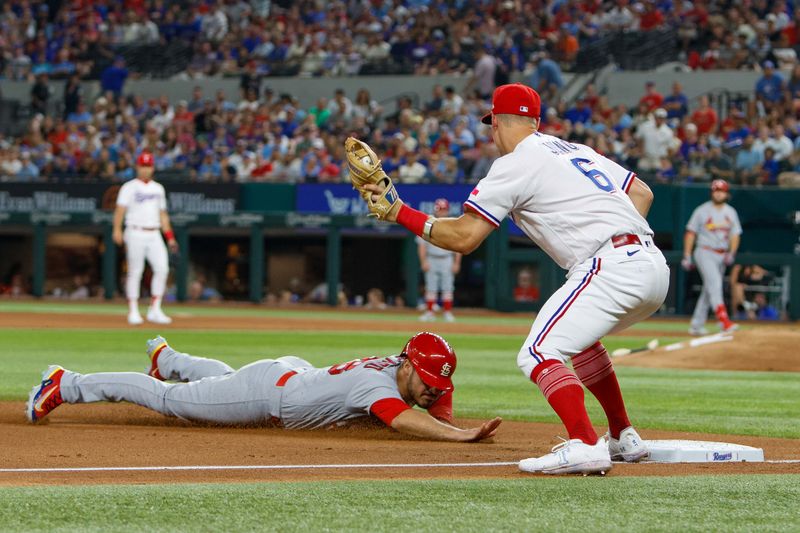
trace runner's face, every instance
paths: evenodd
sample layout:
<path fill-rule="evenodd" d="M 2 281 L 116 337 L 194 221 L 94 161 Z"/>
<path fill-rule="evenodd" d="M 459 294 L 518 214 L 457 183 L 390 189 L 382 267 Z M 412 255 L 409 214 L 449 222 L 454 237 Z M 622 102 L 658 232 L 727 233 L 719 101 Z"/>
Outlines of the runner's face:
<path fill-rule="evenodd" d="M 412 372 L 409 372 L 408 387 L 415 404 L 426 409 L 430 407 L 443 395 L 445 391 L 432 387 L 428 387 L 421 379 L 415 370 L 412 367 Z"/>

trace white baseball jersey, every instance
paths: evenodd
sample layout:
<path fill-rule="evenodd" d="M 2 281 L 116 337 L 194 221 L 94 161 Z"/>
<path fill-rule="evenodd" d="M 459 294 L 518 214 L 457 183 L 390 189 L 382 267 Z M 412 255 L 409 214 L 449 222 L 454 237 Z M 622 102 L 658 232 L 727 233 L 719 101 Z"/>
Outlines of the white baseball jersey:
<path fill-rule="evenodd" d="M 716 208 L 712 201 L 707 201 L 696 208 L 688 221 L 686 229 L 696 233 L 696 243 L 698 247 L 707 247 L 715 250 L 728 251 L 730 238 L 733 235 L 739 235 L 743 232 L 736 210 L 728 204 L 724 204 L 721 208 Z"/>
<path fill-rule="evenodd" d="M 653 235 L 652 231 L 645 219 L 639 214 L 627 194 L 635 175 L 586 146 L 567 142 L 552 136 L 535 132 L 519 143 L 513 152 L 499 158 L 492 165 L 487 176 L 479 182 L 464 205 L 497 227 L 510 212 L 514 222 L 562 268 L 570 270 L 592 256 L 615 235 L 626 234 Z"/>
<path fill-rule="evenodd" d="M 152 180 L 146 182 L 139 179 L 132 179 L 121 186 L 117 199 L 117 205 L 126 207 L 125 222 L 126 227 L 155 228 L 161 228 L 160 212 L 167 209 L 166 197 L 164 187 L 160 184 Z"/>

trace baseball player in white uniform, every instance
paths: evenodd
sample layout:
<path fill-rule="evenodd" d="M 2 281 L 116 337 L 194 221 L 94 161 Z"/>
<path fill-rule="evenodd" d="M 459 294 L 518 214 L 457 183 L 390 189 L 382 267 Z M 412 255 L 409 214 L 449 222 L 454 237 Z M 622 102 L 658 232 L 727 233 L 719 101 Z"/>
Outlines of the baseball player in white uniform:
<path fill-rule="evenodd" d="M 493 139 L 501 154 L 465 202 L 465 213 L 457 218 L 434 219 L 397 201 L 386 216 L 440 247 L 469 254 L 510 214 L 516 224 L 568 273 L 566 283 L 550 297 L 539 312 L 516 360 L 524 375 L 537 384 L 566 427 L 569 439 L 542 457 L 522 460 L 519 465 L 521 471 L 551 473 L 595 473 L 610 470 L 613 459 L 635 462 L 650 455 L 648 449 L 630 423 L 609 355 L 599 339 L 648 317 L 662 305 L 669 284 L 669 271 L 664 257 L 653 242 L 653 233 L 645 219 L 653 198 L 651 190 L 632 173 L 584 146 L 539 133 L 540 97 L 533 89 L 521 84 L 500 85 L 493 94 L 493 110 L 481 120 L 491 126 Z M 607 438 L 598 438 L 585 410 L 583 384 L 595 395 L 607 416 L 609 427 Z M 373 202 L 382 198 L 383 184 L 365 184 L 362 189 L 372 194 L 367 198 Z M 571 358 L 574 371 L 565 366 Z"/>
<path fill-rule="evenodd" d="M 29 421 L 38 422 L 62 403 L 88 403 L 100 401 L 128 401 L 167 415 L 193 421 L 232 425 L 271 424 L 293 429 L 306 428 L 323 428 L 372 415 L 400 432 L 430 439 L 452 441 L 478 441 L 494 436 L 501 421 L 499 417 L 473 428 L 463 429 L 454 426 L 452 414 L 452 376 L 456 368 L 456 356 L 449 344 L 438 335 L 422 331 L 410 339 L 401 354 L 382 358 L 368 357 L 324 368 L 316 368 L 296 355 L 262 360 L 247 365 L 236 371 L 221 361 L 193 356 L 173 350 L 161 336 L 147 342 L 147 350 L 151 363 L 147 374 L 130 372 L 81 374 L 52 365 L 44 372 L 42 382 L 31 390 L 26 410 Z M 416 405 L 428 411 L 411 409 Z"/>
<path fill-rule="evenodd" d="M 113 239 L 117 245 L 125 244 L 128 269 L 126 284 L 126 294 L 129 306 L 128 323 L 132 325 L 139 325 L 144 322 L 138 307 L 141 280 L 146 259 L 152 269 L 151 292 L 151 302 L 146 316 L 148 321 L 160 324 L 169 324 L 172 320 L 162 310 L 161 305 L 166 286 L 169 267 L 167 249 L 161 235 L 162 231 L 171 251 L 176 252 L 178 247 L 169 219 L 164 187 L 153 180 L 154 168 L 153 156 L 148 152 L 142 152 L 137 159 L 137 178 L 123 184 L 118 194 L 113 223 Z M 123 218 L 125 223 L 125 232 L 122 228 Z"/>
<path fill-rule="evenodd" d="M 737 330 L 739 326 L 730 320 L 723 298 L 723 277 L 726 268 L 734 263 L 736 253 L 739 247 L 742 230 L 738 215 L 735 209 L 727 203 L 729 192 L 729 185 L 725 180 L 717 179 L 711 182 L 711 199 L 696 208 L 688 221 L 684 238 L 684 254 L 681 267 L 689 271 L 695 264 L 703 282 L 701 293 L 697 301 L 688 332 L 693 335 L 704 335 L 708 333 L 704 325 L 710 308 L 714 311 L 723 332 L 729 332 Z"/>
<path fill-rule="evenodd" d="M 455 318 L 452 312 L 454 293 L 454 278 L 460 270 L 461 264 L 461 254 L 438 247 L 420 237 L 417 237 L 418 254 L 420 265 L 425 277 L 425 298 L 426 310 L 420 317 L 421 321 L 435 321 L 434 305 L 439 294 L 441 294 L 443 314 L 444 321 L 453 322 Z M 435 201 L 434 208 L 434 216 L 438 218 L 448 216 L 450 205 L 448 199 L 440 198 Z"/>

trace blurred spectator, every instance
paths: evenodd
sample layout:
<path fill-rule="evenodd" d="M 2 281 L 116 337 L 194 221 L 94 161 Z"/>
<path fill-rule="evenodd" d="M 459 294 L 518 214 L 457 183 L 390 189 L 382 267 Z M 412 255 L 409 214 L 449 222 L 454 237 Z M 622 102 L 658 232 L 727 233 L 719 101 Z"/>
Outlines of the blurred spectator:
<path fill-rule="evenodd" d="M 768 302 L 766 294 L 762 292 L 756 292 L 753 297 L 753 306 L 746 307 L 748 318 L 762 320 L 780 320 L 780 312 Z"/>
<path fill-rule="evenodd" d="M 416 153 L 412 151 L 407 154 L 405 163 L 400 166 L 398 170 L 398 177 L 400 182 L 405 183 L 420 183 L 427 176 L 428 171 L 425 165 L 418 161 Z"/>
<path fill-rule="evenodd" d="M 661 107 L 664 100 L 663 95 L 659 92 L 657 90 L 653 81 L 647 81 L 645 85 L 645 94 L 639 99 L 639 105 L 645 105 L 646 112 L 650 113 Z"/>
<path fill-rule="evenodd" d="M 124 84 L 130 72 L 126 68 L 124 57 L 119 56 L 114 59 L 114 62 L 103 71 L 100 78 L 102 91 L 104 92 L 109 91 L 118 97 L 122 94 Z"/>
<path fill-rule="evenodd" d="M 539 288 L 534 284 L 533 271 L 529 268 L 526 267 L 519 270 L 517 274 L 517 282 L 513 292 L 513 297 L 516 302 L 534 302 L 539 300 L 540 296 Z"/>
<path fill-rule="evenodd" d="M 63 101 L 64 107 L 63 118 L 67 118 L 72 113 L 76 112 L 79 103 L 82 99 L 82 89 L 79 75 L 73 73 L 69 78 L 64 87 Z"/>
<path fill-rule="evenodd" d="M 364 305 L 366 309 L 373 310 L 385 310 L 387 307 L 385 300 L 384 294 L 382 290 L 378 288 L 372 288 L 368 290 L 366 300 Z"/>
<path fill-rule="evenodd" d="M 48 111 L 48 103 L 52 94 L 52 90 L 49 85 L 49 76 L 45 72 L 37 76 L 34 84 L 31 89 L 31 107 L 34 112 L 46 115 Z"/>
<path fill-rule="evenodd" d="M 206 280 L 204 276 L 198 275 L 195 280 L 191 282 L 188 288 L 188 300 L 192 302 L 218 302 L 222 300 L 222 295 L 215 289 L 207 285 Z"/>
<path fill-rule="evenodd" d="M 729 280 L 731 300 L 731 309 L 734 314 L 741 314 L 744 310 L 743 304 L 746 300 L 746 295 L 745 293 L 747 286 L 764 286 L 769 284 L 774 275 L 759 265 L 744 265 L 736 264 L 731 267 L 729 276 Z"/>
<path fill-rule="evenodd" d="M 476 51 L 476 60 L 473 70 L 473 74 L 468 83 L 465 91 L 474 90 L 481 99 L 486 100 L 490 98 L 495 87 L 495 77 L 497 69 L 497 60 L 485 47 L 478 47 Z"/>
<path fill-rule="evenodd" d="M 691 115 L 690 121 L 697 126 L 698 135 L 708 135 L 716 130 L 718 123 L 718 117 L 716 111 L 710 106 L 709 97 L 703 94 L 699 99 L 698 103 L 698 107 Z"/>
<path fill-rule="evenodd" d="M 717 144 L 713 144 L 709 147 L 708 154 L 706 161 L 706 171 L 709 181 L 720 179 L 728 180 L 732 179 L 734 175 L 733 168 L 733 163 L 730 157 L 722 151 L 722 147 Z"/>
<path fill-rule="evenodd" d="M 529 85 L 538 91 L 545 101 L 553 101 L 564 85 L 562 73 L 561 69 L 557 63 L 551 59 L 546 51 L 535 52 L 531 57 L 534 68 L 529 80 Z"/>
<path fill-rule="evenodd" d="M 677 119 L 682 120 L 688 113 L 688 100 L 686 96 L 683 92 L 682 85 L 678 82 L 674 82 L 672 88 L 671 94 L 666 97 L 663 102 L 663 107 L 667 112 L 667 119 Z"/>
<path fill-rule="evenodd" d="M 777 185 L 777 178 L 780 168 L 780 163 L 776 158 L 774 149 L 767 147 L 764 151 L 764 160 L 762 164 L 759 180 L 755 184 L 772 185 Z"/>
<path fill-rule="evenodd" d="M 738 152 L 736 157 L 735 168 L 737 181 L 743 185 L 756 184 L 761 174 L 762 167 L 764 160 L 763 152 L 758 150 L 754 145 L 754 139 L 752 135 L 748 135 L 744 140 L 744 144 Z"/>
<path fill-rule="evenodd" d="M 662 108 L 658 108 L 652 115 L 652 119 L 641 124 L 637 130 L 636 137 L 641 140 L 643 157 L 639 160 L 639 167 L 644 170 L 648 170 L 655 171 L 661 167 L 661 160 L 666 157 L 677 148 L 679 141 L 675 136 L 673 131 L 666 123 L 667 112 Z"/>
<path fill-rule="evenodd" d="M 757 82 L 755 88 L 757 101 L 763 105 L 768 110 L 779 103 L 783 97 L 785 89 L 785 82 L 781 74 L 775 71 L 775 64 L 768 60 L 763 63 L 763 76 Z"/>

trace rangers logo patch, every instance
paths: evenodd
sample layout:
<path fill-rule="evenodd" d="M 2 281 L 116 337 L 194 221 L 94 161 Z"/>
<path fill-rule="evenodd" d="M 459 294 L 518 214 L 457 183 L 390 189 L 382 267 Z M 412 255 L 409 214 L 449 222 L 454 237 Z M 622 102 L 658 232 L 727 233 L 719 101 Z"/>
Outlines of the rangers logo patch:
<path fill-rule="evenodd" d="M 452 366 L 448 363 L 444 363 L 441 368 L 440 375 L 443 377 L 449 377 L 452 371 Z"/>

